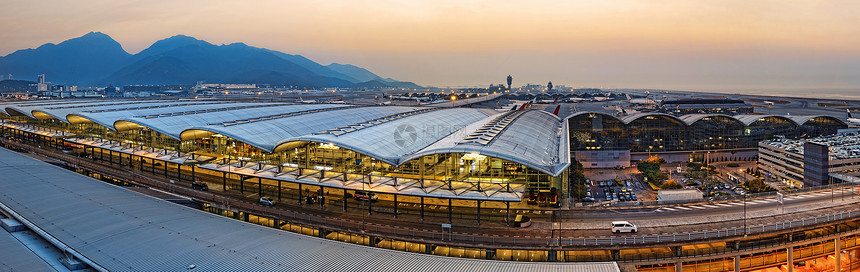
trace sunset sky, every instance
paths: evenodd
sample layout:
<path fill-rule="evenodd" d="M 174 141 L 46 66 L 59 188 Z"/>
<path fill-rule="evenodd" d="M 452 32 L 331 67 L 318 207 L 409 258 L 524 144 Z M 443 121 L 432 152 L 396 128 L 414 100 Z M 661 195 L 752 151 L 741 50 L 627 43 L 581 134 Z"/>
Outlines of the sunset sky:
<path fill-rule="evenodd" d="M 56 43 L 96 30 L 114 37 L 129 53 L 136 53 L 158 40 L 178 34 L 188 35 L 217 44 L 238 42 L 304 56 L 323 64 L 334 62 L 355 64 L 385 76 L 429 86 L 485 86 L 492 83 L 502 83 L 508 74 L 514 75 L 514 85 L 533 83 L 605 88 L 657 88 L 703 90 L 829 88 L 860 88 L 860 1 L 714 0 L 710 1 L 688 0 L 512 1 L 446 0 L 424 1 L 367 0 L 361 1 L 242 1 L 194 0 L 172 1 L 151 0 L 137 1 L 100 0 L 74 1 L 45 0 L 39 1 L 3 0 L 0 11 L 0 55 L 50 42 Z"/>

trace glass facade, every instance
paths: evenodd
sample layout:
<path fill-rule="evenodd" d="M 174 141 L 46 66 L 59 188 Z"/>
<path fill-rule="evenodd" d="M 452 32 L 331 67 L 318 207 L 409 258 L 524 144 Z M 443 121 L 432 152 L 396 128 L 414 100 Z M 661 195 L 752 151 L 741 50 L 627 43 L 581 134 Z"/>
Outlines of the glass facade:
<path fill-rule="evenodd" d="M 702 118 L 694 122 L 689 126 L 688 133 L 688 139 L 687 150 L 693 150 L 733 149 L 746 147 L 743 137 L 745 127 L 743 123 L 733 118 L 720 115 L 715 115 Z"/>
<path fill-rule="evenodd" d="M 632 152 L 686 151 L 749 148 L 756 148 L 758 142 L 780 135 L 790 138 L 806 138 L 834 134 L 838 129 L 847 128 L 846 124 L 834 117 L 820 116 L 809 119 L 798 125 L 795 120 L 777 116 L 763 116 L 747 125 L 740 120 L 730 116 L 720 115 L 706 115 L 686 119 L 689 124 L 677 118 L 661 114 L 647 114 L 631 120 L 627 123 L 611 115 L 600 113 L 582 113 L 569 118 L 571 150 L 621 150 L 628 149 Z"/>
<path fill-rule="evenodd" d="M 670 116 L 654 114 L 656 115 L 647 115 L 636 119 L 627 124 L 624 131 L 622 142 L 626 140 L 628 146 L 631 150 L 652 151 L 661 151 L 684 150 L 687 129 L 684 123 L 676 118 Z"/>

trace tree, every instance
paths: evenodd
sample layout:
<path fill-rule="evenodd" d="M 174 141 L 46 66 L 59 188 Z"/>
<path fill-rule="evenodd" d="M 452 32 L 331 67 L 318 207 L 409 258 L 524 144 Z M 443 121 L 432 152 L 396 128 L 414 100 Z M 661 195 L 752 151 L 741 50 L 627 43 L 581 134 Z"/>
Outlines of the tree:
<path fill-rule="evenodd" d="M 574 184 L 571 189 L 571 196 L 577 199 L 581 199 L 585 198 L 587 190 L 587 187 L 583 184 Z"/>
<path fill-rule="evenodd" d="M 586 179 L 583 173 L 583 166 L 579 162 L 574 160 L 569 168 L 569 174 L 570 185 L 569 192 L 571 196 L 580 199 L 584 198 L 588 189 L 588 188 L 585 184 Z"/>
<path fill-rule="evenodd" d="M 713 187 L 720 186 L 723 184 L 715 178 L 713 177 L 707 177 L 705 181 L 705 184 L 709 187 Z"/>
<path fill-rule="evenodd" d="M 683 186 L 677 182 L 673 180 L 670 179 L 663 183 L 660 187 L 662 189 L 679 189 L 683 188 Z"/>
<path fill-rule="evenodd" d="M 756 179 L 745 182 L 743 186 L 747 189 L 752 193 L 756 193 L 774 191 L 776 190 L 765 183 L 764 184 L 764 180 L 759 178 L 760 179 Z"/>

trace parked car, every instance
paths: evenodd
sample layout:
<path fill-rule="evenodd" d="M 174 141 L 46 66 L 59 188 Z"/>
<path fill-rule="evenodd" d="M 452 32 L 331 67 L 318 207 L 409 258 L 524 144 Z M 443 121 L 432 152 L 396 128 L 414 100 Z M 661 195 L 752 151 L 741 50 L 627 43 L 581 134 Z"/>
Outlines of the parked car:
<path fill-rule="evenodd" d="M 376 193 L 364 191 L 356 191 L 354 195 L 353 196 L 356 200 L 369 201 L 378 201 L 378 196 L 374 194 Z"/>
<path fill-rule="evenodd" d="M 627 221 L 615 221 L 613 222 L 612 223 L 612 229 L 611 229 L 613 233 L 618 233 L 625 232 L 636 233 L 638 229 L 635 225 Z"/>
<path fill-rule="evenodd" d="M 208 186 L 206 183 L 198 182 L 192 182 L 192 188 L 197 190 L 206 191 L 208 190 Z"/>
<path fill-rule="evenodd" d="M 259 199 L 259 203 L 266 206 L 274 206 L 276 203 L 270 198 L 266 197 L 262 197 Z"/>

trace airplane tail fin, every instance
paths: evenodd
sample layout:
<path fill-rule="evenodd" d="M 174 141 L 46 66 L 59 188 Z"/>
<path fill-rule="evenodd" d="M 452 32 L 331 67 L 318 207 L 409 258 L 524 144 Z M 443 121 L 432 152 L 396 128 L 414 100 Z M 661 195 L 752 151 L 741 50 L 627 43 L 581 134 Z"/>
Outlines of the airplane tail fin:
<path fill-rule="evenodd" d="M 554 111 L 553 114 L 557 116 L 559 115 L 560 105 L 557 105 L 557 106 Z"/>

